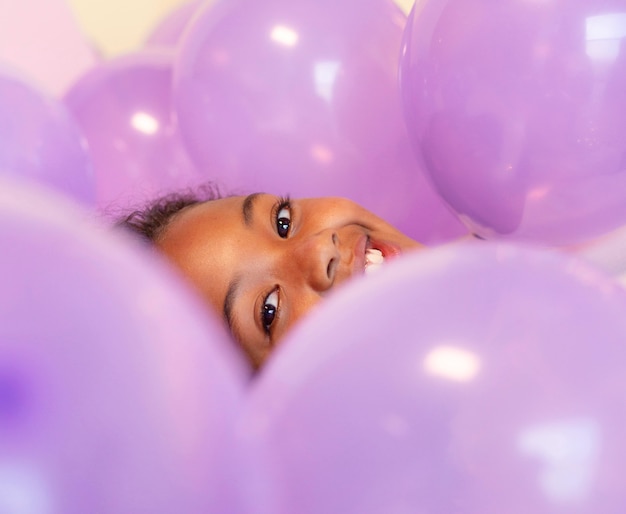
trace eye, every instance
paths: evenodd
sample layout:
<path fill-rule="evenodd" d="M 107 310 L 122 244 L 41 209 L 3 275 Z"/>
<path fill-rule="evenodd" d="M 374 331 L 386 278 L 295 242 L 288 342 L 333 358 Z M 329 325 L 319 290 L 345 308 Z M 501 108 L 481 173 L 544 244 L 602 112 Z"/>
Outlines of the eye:
<path fill-rule="evenodd" d="M 277 206 L 276 211 L 276 227 L 278 235 L 282 238 L 286 238 L 288 237 L 291 225 L 291 206 L 289 198 L 285 198 L 280 200 Z"/>
<path fill-rule="evenodd" d="M 274 289 L 265 299 L 262 306 L 261 313 L 261 322 L 264 329 L 267 335 L 269 335 L 271 327 L 277 315 L 279 303 L 279 294 L 278 289 Z"/>

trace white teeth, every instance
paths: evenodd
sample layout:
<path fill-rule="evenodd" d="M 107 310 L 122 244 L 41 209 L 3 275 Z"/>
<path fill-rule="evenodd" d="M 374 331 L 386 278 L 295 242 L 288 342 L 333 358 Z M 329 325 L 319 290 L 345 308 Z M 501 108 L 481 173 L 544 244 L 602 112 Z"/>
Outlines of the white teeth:
<path fill-rule="evenodd" d="M 366 250 L 365 255 L 365 273 L 369 274 L 380 268 L 384 261 L 384 257 L 381 251 L 375 248 L 371 248 Z"/>
<path fill-rule="evenodd" d="M 383 262 L 384 260 L 383 254 L 380 250 L 373 248 L 366 250 L 366 261 L 371 264 L 379 264 Z"/>
<path fill-rule="evenodd" d="M 374 265 L 367 265 L 365 268 L 365 274 L 369 275 L 379 269 L 381 265 L 377 264 L 372 264 Z"/>

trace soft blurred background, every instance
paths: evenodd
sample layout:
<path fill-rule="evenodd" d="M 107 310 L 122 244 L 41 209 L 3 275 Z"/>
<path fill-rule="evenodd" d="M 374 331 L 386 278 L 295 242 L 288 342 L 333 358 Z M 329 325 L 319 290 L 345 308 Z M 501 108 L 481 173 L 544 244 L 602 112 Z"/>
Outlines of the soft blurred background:
<path fill-rule="evenodd" d="M 92 43 L 94 48 L 104 57 L 111 57 L 132 51 L 140 47 L 148 36 L 166 16 L 189 0 L 135 0 L 129 1 L 115 0 L 111 1 L 97 0 L 65 0 L 75 19 L 78 27 Z"/>
<path fill-rule="evenodd" d="M 138 48 L 165 17 L 188 2 L 188 0 L 134 0 L 130 1 L 116 0 L 107 1 L 101 0 L 66 0 L 73 14 L 77 24 L 93 45 L 103 56 L 110 57 L 128 52 Z M 396 4 L 407 14 L 413 4 L 413 0 L 396 0 Z"/>
<path fill-rule="evenodd" d="M 54 93 L 62 93 L 68 87 L 99 58 L 112 58 L 139 49 L 150 35 L 164 19 L 189 2 L 189 0 L 25 0 L 18 2 L 3 0 L 0 4 L 0 60 L 36 78 L 43 83 Z M 414 0 L 396 0 L 396 4 L 407 14 Z"/>
<path fill-rule="evenodd" d="M 165 514 L 448 513 L 621 514 L 626 512 L 625 376 L 626 294 L 616 279 L 626 282 L 626 9 L 625 0 L 416 0 L 320 0 L 0 0 L 0 514 Z M 207 181 L 283 194 L 350 196 L 429 247 L 453 239 L 456 243 L 407 256 L 328 300 L 287 337 L 255 381 L 222 323 L 156 255 L 90 218 L 114 203 L 125 208 L 158 192 Z M 487 241 L 455 241 L 470 229 Z"/>
<path fill-rule="evenodd" d="M 173 0 L 147 1 L 27 0 L 19 4 L 6 2 L 0 5 L 0 70 L 7 73 L 2 109 L 7 133 L 0 162 L 3 171 L 59 187 L 111 219 L 169 192 L 211 181 L 227 193 L 261 191 L 298 196 L 347 196 L 381 216 L 412 237 L 425 243 L 437 243 L 463 236 L 468 230 L 432 188 L 410 145 L 403 119 L 398 73 L 404 27 L 413 4 L 412 0 L 375 0 L 369 3 L 317 3 L 309 13 L 305 3 L 251 3 L 214 0 Z M 284 53 L 290 42 L 257 31 L 264 24 L 281 31 L 284 16 L 297 26 L 305 43 Z M 47 132 L 64 135 L 63 145 L 51 142 Z M 77 148 L 81 133 L 88 157 Z M 229 58 L 224 62 L 214 59 L 217 51 Z M 29 112 L 37 104 L 38 118 Z M 58 162 L 53 174 L 48 163 Z M 47 129 L 53 118 L 56 130 Z"/>

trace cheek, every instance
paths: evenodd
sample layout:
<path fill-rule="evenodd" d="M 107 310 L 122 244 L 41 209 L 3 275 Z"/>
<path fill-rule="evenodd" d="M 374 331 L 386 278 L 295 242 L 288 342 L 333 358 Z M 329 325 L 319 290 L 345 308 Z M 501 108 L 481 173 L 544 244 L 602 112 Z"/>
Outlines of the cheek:
<path fill-rule="evenodd" d="M 358 204 L 347 199 L 340 199 L 335 201 L 330 202 L 327 209 L 329 213 L 339 217 L 346 218 L 352 218 L 364 215 L 370 213 Z"/>
<path fill-rule="evenodd" d="M 177 252 L 167 255 L 169 259 L 189 283 L 213 309 L 220 311 L 232 274 L 230 270 L 231 266 L 228 262 L 228 256 L 189 248 L 184 252 L 180 247 Z"/>
<path fill-rule="evenodd" d="M 247 356 L 254 369 L 258 370 L 265 361 L 269 356 L 271 352 L 271 348 L 262 348 L 257 345 L 246 344 L 238 343 Z"/>
<path fill-rule="evenodd" d="M 338 199 L 334 200 L 314 201 L 306 206 L 303 210 L 303 216 L 306 222 L 319 228 L 341 227 L 348 224 L 361 223 L 365 222 L 373 217 L 371 213 L 357 204 L 349 200 Z"/>
<path fill-rule="evenodd" d="M 198 268 L 183 270 L 183 273 L 189 282 L 191 286 L 197 290 L 210 308 L 215 311 L 218 315 L 221 315 L 221 303 L 225 297 L 227 285 L 221 278 L 219 273 L 214 274 L 208 273 L 204 269 Z"/>
<path fill-rule="evenodd" d="M 281 328 L 281 332 L 276 339 L 280 340 L 294 328 L 298 323 L 315 309 L 320 307 L 324 302 L 324 298 L 313 292 L 307 291 L 295 296 L 289 307 L 288 318 L 286 322 Z"/>

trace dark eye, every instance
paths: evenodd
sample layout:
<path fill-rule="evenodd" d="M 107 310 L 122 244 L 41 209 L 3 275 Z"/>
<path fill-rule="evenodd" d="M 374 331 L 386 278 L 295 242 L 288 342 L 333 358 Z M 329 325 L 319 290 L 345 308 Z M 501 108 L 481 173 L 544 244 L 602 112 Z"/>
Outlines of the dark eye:
<path fill-rule="evenodd" d="M 262 307 L 261 316 L 261 321 L 263 326 L 266 333 L 269 334 L 270 328 L 276 317 L 278 309 L 279 301 L 279 294 L 277 288 L 266 297 Z"/>
<path fill-rule="evenodd" d="M 277 210 L 276 219 L 276 226 L 278 234 L 281 238 L 285 238 L 288 236 L 291 224 L 291 208 L 288 202 L 281 204 Z"/>

